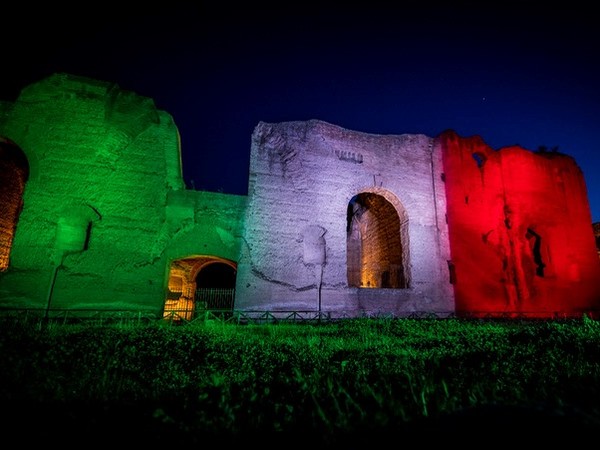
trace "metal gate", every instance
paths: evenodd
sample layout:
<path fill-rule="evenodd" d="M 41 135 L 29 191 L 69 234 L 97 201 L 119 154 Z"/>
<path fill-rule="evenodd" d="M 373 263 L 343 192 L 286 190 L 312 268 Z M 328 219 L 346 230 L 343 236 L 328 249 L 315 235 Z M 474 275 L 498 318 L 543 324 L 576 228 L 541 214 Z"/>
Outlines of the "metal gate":
<path fill-rule="evenodd" d="M 197 311 L 201 309 L 214 310 L 233 310 L 235 294 L 235 288 L 200 288 L 195 291 L 195 297 L 194 295 L 196 309 Z"/>

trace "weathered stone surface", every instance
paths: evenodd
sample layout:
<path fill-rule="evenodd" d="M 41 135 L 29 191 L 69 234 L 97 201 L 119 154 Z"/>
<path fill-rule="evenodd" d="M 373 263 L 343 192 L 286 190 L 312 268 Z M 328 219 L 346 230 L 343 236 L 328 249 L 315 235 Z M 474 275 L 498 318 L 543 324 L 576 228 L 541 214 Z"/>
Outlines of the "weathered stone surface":
<path fill-rule="evenodd" d="M 441 155 L 432 148 L 432 139 L 422 135 L 381 136 L 350 131 L 324 122 L 314 121 L 275 124 L 259 123 L 252 137 L 249 190 L 244 233 L 244 246 L 238 267 L 236 307 L 245 310 L 323 311 L 350 315 L 383 313 L 400 314 L 413 311 L 454 311 L 454 305 L 447 265 L 449 253 L 445 220 L 445 198 L 441 176 Z M 356 265 L 358 279 L 366 280 L 362 287 L 349 285 L 349 228 L 358 215 L 362 216 L 357 233 L 363 237 L 354 244 L 362 246 L 363 262 Z M 349 211 L 353 197 L 364 195 L 362 213 Z M 405 286 L 382 288 L 386 284 L 399 285 L 398 278 L 406 278 Z"/>
<path fill-rule="evenodd" d="M 0 129 L 0 134 L 14 141 L 26 155 L 30 168 L 29 178 L 23 196 L 23 205 L 10 255 L 10 267 L 0 278 L 0 305 L 7 307 L 57 308 L 144 309 L 160 312 L 164 305 L 170 259 L 210 251 L 235 259 L 239 250 L 236 232 L 245 200 L 230 196 L 224 199 L 216 195 L 185 191 L 181 173 L 178 131 L 170 115 L 155 108 L 151 100 L 120 89 L 116 85 L 58 73 L 23 90 Z M 207 245 L 209 234 L 216 237 Z"/>
<path fill-rule="evenodd" d="M 513 312 L 535 316 L 573 314 L 596 309 L 600 308 L 600 262 L 596 253 L 587 193 L 582 172 L 570 156 L 554 152 L 534 153 L 519 147 L 507 147 L 495 152 L 478 137 L 461 138 L 452 132 L 445 132 L 438 140 L 443 156 L 448 206 L 447 210 L 452 259 L 455 270 L 455 290 L 457 311 L 465 313 Z"/>

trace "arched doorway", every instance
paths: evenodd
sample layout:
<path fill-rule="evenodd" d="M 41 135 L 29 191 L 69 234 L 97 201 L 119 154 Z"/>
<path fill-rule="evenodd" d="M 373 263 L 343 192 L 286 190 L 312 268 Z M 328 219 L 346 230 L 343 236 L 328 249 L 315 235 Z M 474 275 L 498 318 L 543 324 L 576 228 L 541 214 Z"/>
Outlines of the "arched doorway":
<path fill-rule="evenodd" d="M 237 267 L 235 262 L 220 257 L 201 255 L 174 260 L 171 264 L 169 272 L 168 286 L 163 318 L 177 322 L 190 321 L 196 318 L 200 313 L 208 311 L 232 311 L 234 302 Z"/>
<path fill-rule="evenodd" d="M 9 265 L 9 257 L 19 216 L 23 206 L 23 195 L 26 182 L 29 176 L 29 165 L 26 156 L 18 146 L 10 141 L 0 137 L 0 272 L 7 270 Z"/>
<path fill-rule="evenodd" d="M 410 284 L 409 270 L 408 221 L 407 215 L 401 203 L 392 195 L 388 192 L 383 190 L 375 190 L 371 192 L 363 192 L 354 196 L 348 203 L 347 212 L 347 269 L 348 283 L 349 287 L 374 288 L 408 288 Z"/>

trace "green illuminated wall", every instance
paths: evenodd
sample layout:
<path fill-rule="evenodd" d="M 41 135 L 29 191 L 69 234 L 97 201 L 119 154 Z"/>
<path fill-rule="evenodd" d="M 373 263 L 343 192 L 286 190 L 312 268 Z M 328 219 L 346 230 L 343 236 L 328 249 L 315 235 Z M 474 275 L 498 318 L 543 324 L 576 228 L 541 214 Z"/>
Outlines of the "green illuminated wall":
<path fill-rule="evenodd" d="M 239 226 L 245 202 L 245 197 L 187 191 L 182 180 L 179 134 L 171 116 L 156 108 L 152 100 L 121 89 L 115 84 L 61 74 L 56 74 L 24 89 L 15 104 L 0 104 L 0 135 L 16 144 L 26 155 L 29 166 L 29 177 L 23 196 L 23 208 L 17 224 L 8 270 L 0 274 L 0 307 L 9 308 L 57 308 L 122 309 L 162 311 L 170 261 L 179 257 L 198 254 L 210 254 L 235 260 L 239 251 Z"/>
<path fill-rule="evenodd" d="M 167 208 L 168 221 L 165 236 L 169 241 L 164 250 L 169 261 L 177 259 L 198 256 L 216 256 L 237 262 L 239 258 L 243 214 L 246 209 L 247 197 L 228 194 L 185 190 L 169 192 Z"/>

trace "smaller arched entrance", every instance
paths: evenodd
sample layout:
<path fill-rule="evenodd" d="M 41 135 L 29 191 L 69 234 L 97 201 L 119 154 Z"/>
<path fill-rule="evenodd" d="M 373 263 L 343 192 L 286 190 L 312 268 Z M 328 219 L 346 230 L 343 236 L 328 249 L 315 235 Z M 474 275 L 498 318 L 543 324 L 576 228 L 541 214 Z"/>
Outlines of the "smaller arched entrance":
<path fill-rule="evenodd" d="M 169 274 L 167 296 L 165 301 L 164 318 L 178 322 L 183 321 L 190 321 L 207 311 L 233 311 L 237 266 L 235 262 L 223 258 L 212 256 L 194 256 L 176 260 L 171 263 Z"/>

